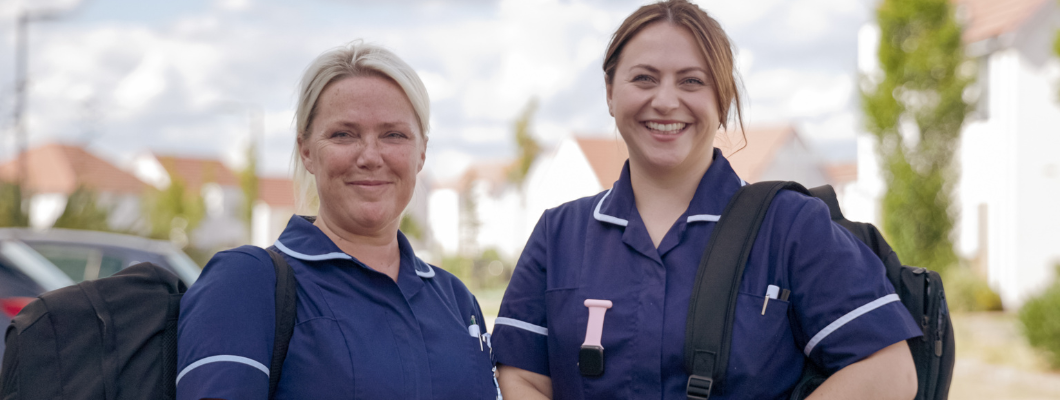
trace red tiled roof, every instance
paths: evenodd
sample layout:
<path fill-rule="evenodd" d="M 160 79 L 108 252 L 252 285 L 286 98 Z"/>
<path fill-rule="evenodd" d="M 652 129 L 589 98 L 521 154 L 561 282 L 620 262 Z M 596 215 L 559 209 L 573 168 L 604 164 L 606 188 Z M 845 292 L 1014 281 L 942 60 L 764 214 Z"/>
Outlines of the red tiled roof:
<path fill-rule="evenodd" d="M 293 208 L 295 204 L 294 197 L 294 190 L 293 181 L 288 178 L 271 178 L 259 177 L 258 184 L 259 199 L 263 201 L 267 204 L 274 207 L 289 207 Z"/>
<path fill-rule="evenodd" d="M 601 187 L 608 188 L 618 179 L 625 161 L 628 157 L 628 149 L 624 141 L 619 135 L 615 134 L 615 138 L 583 137 L 576 137 L 575 140 L 585 156 L 600 183 Z"/>
<path fill-rule="evenodd" d="M 851 163 L 833 164 L 826 164 L 823 168 L 829 182 L 834 185 L 840 185 L 856 181 L 857 179 L 857 165 L 856 161 Z"/>
<path fill-rule="evenodd" d="M 746 148 L 741 136 L 737 133 L 719 131 L 714 144 L 721 149 L 737 174 L 744 179 L 753 182 L 763 173 L 775 156 L 776 151 L 782 147 L 792 135 L 797 135 L 793 127 L 785 125 L 774 127 L 759 127 L 746 129 L 747 143 Z M 608 187 L 619 178 L 623 164 L 628 157 L 628 149 L 623 139 L 616 134 L 616 138 L 597 137 L 589 138 L 579 137 L 575 139 L 591 165 L 602 187 Z"/>
<path fill-rule="evenodd" d="M 475 163 L 469 166 L 455 184 L 455 188 L 460 191 L 466 190 L 470 188 L 473 182 L 478 181 L 486 181 L 490 183 L 492 189 L 500 189 L 508 179 L 511 170 L 515 165 L 516 160 L 493 160 Z"/>
<path fill-rule="evenodd" d="M 186 189 L 191 193 L 199 193 L 203 184 L 212 182 L 225 186 L 239 186 L 239 178 L 219 160 L 211 159 L 169 156 L 156 156 L 159 162 L 171 176 L 176 175 L 184 184 Z"/>
<path fill-rule="evenodd" d="M 26 157 L 28 173 L 26 189 L 38 193 L 56 193 L 71 194 L 80 186 L 99 192 L 134 194 L 141 194 L 148 186 L 131 174 L 92 154 L 80 147 L 53 143 L 31 149 L 19 157 L 0 166 L 0 180 L 14 182 L 18 180 L 22 157 Z"/>
<path fill-rule="evenodd" d="M 1018 27 L 1050 0 L 953 0 L 957 5 L 966 7 L 968 17 L 962 36 L 964 43 L 973 43 L 1013 31 Z"/>
<path fill-rule="evenodd" d="M 749 182 L 756 182 L 773 160 L 777 151 L 796 133 L 793 127 L 788 125 L 770 127 L 758 127 L 745 129 L 746 142 L 738 131 L 718 132 L 715 141 L 715 146 L 720 148 L 736 173 L 743 179 Z"/>

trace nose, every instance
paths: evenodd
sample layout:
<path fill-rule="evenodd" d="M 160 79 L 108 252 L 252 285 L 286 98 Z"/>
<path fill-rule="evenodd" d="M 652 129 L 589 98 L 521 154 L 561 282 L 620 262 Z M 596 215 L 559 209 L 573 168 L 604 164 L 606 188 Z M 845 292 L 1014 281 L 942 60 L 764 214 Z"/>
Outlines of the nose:
<path fill-rule="evenodd" d="M 364 141 L 364 145 L 356 157 L 357 167 L 361 169 L 374 170 L 380 167 L 383 163 L 381 153 L 380 142 L 375 138 L 370 138 Z"/>
<path fill-rule="evenodd" d="M 661 115 L 668 115 L 679 107 L 679 102 L 676 85 L 672 82 L 667 81 L 658 86 L 657 91 L 652 99 L 651 104 L 655 111 Z"/>

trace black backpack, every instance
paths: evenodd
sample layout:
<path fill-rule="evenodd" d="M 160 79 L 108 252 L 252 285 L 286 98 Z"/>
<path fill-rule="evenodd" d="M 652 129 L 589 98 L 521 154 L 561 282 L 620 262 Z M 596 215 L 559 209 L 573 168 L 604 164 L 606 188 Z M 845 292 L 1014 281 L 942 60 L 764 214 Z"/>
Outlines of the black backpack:
<path fill-rule="evenodd" d="M 690 304 L 685 343 L 685 368 L 690 376 L 687 388 L 687 398 L 707 400 L 716 382 L 723 382 L 727 368 L 737 291 L 753 244 L 772 199 L 779 190 L 792 190 L 821 199 L 829 206 L 832 220 L 845 228 L 874 251 L 884 263 L 887 277 L 894 287 L 903 304 L 921 327 L 924 336 L 907 340 L 917 370 L 918 382 L 917 400 L 947 399 L 955 360 L 954 339 L 941 279 L 938 273 L 927 269 L 904 266 L 873 224 L 847 221 L 841 213 L 834 190 L 827 185 L 808 190 L 794 182 L 761 182 L 742 187 L 730 200 L 711 236 L 700 263 Z M 802 377 L 791 395 L 791 400 L 800 400 L 809 396 L 828 376 L 807 361 Z"/>
<path fill-rule="evenodd" d="M 0 400 L 54 399 L 106 399 L 175 399 L 177 369 L 177 324 L 180 300 L 187 287 L 170 271 L 150 263 L 141 263 L 125 269 L 110 277 L 84 282 L 45 293 L 25 307 L 12 321 L 6 332 L 6 349 L 0 374 Z M 268 252 L 273 261 L 277 277 L 276 294 L 276 332 L 270 376 L 270 399 L 275 390 L 294 325 L 296 306 L 296 282 L 292 271 L 281 255 L 270 248 Z"/>

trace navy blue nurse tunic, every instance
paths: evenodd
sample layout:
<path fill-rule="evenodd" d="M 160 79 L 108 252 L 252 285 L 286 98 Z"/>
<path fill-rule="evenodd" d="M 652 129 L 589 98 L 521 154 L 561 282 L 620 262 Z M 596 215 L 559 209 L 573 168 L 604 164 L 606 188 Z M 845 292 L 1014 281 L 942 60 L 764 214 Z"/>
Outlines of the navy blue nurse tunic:
<path fill-rule="evenodd" d="M 610 190 L 547 210 L 537 224 L 518 263 L 502 303 L 492 337 L 497 362 L 551 377 L 555 399 L 687 399 L 683 352 L 688 306 L 702 251 L 730 197 L 744 184 L 716 148 L 713 162 L 701 180 L 688 208 L 655 248 L 636 209 L 627 162 L 620 177 Z M 827 206 L 819 200 L 789 191 L 779 193 L 768 211 L 748 261 L 738 295 L 727 378 L 712 393 L 712 399 L 787 399 L 807 358 L 831 373 L 890 345 L 922 334 L 887 281 L 881 261 L 846 230 L 830 221 Z M 579 348 L 585 339 L 588 314 L 584 299 L 611 300 L 614 306 L 606 311 L 601 342 L 605 356 L 605 373 L 598 377 L 582 377 L 577 366 Z M 789 300 L 771 299 L 762 315 L 763 302 L 769 285 L 790 290 Z"/>
<path fill-rule="evenodd" d="M 476 330 L 484 334 L 483 317 L 475 298 L 459 280 L 444 270 L 436 269 L 417 258 L 403 234 L 397 232 L 401 259 L 397 282 L 344 253 L 309 220 L 295 215 L 274 246 L 283 252 L 298 281 L 296 324 L 277 391 L 276 399 L 495 399 L 498 395 L 493 373 L 488 339 L 473 335 Z M 274 333 L 275 275 L 269 254 L 259 248 L 246 246 L 216 254 L 182 300 L 179 320 L 177 398 L 266 399 Z"/>

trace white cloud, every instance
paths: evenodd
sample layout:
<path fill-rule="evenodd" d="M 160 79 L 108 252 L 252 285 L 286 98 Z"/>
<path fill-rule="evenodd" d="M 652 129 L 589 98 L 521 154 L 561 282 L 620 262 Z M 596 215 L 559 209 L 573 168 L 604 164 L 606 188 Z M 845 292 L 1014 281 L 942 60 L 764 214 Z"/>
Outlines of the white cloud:
<path fill-rule="evenodd" d="M 799 124 L 799 132 L 806 138 L 819 141 L 838 140 L 854 140 L 856 137 L 856 133 L 861 131 L 857 116 L 854 111 L 844 111 L 830 115 L 824 119 L 819 121 L 810 121 Z"/>
<path fill-rule="evenodd" d="M 473 163 L 476 158 L 465 152 L 453 149 L 433 150 L 428 147 L 427 158 L 423 171 L 437 181 L 444 182 L 456 179 Z"/>
<path fill-rule="evenodd" d="M 772 69 L 752 74 L 745 79 L 750 102 L 758 104 L 758 108 L 772 109 L 770 112 L 780 114 L 768 116 L 772 119 L 778 118 L 790 120 L 800 118 L 815 117 L 845 109 L 849 104 L 854 92 L 854 79 L 852 74 L 830 74 L 818 71 L 803 71 L 788 69 Z M 763 110 L 755 112 L 760 115 Z"/>
<path fill-rule="evenodd" d="M 252 6 L 252 2 L 249 0 L 216 0 L 215 3 L 218 8 L 222 10 L 229 11 L 243 11 L 247 10 Z"/>
<path fill-rule="evenodd" d="M 853 18 L 858 18 L 865 10 L 865 6 L 857 1 L 849 0 L 794 0 L 785 3 L 786 8 L 784 21 L 785 33 L 782 39 L 789 42 L 807 43 L 821 38 L 836 28 L 837 21 L 848 21 Z"/>
<path fill-rule="evenodd" d="M 724 0 L 700 0 L 695 2 L 709 14 L 720 22 L 725 29 L 732 29 L 750 25 L 762 19 L 769 12 L 775 9 L 784 0 L 744 0 L 740 1 Z"/>
<path fill-rule="evenodd" d="M 114 92 L 115 100 L 119 106 L 134 112 L 149 105 L 150 101 L 167 89 L 166 73 L 167 69 L 167 61 L 162 53 L 153 50 L 147 54 L 136 68 L 120 82 Z"/>
<path fill-rule="evenodd" d="M 476 144 L 506 142 L 511 140 L 508 127 L 501 125 L 472 125 L 463 127 L 459 129 L 459 136 L 468 143 Z"/>

